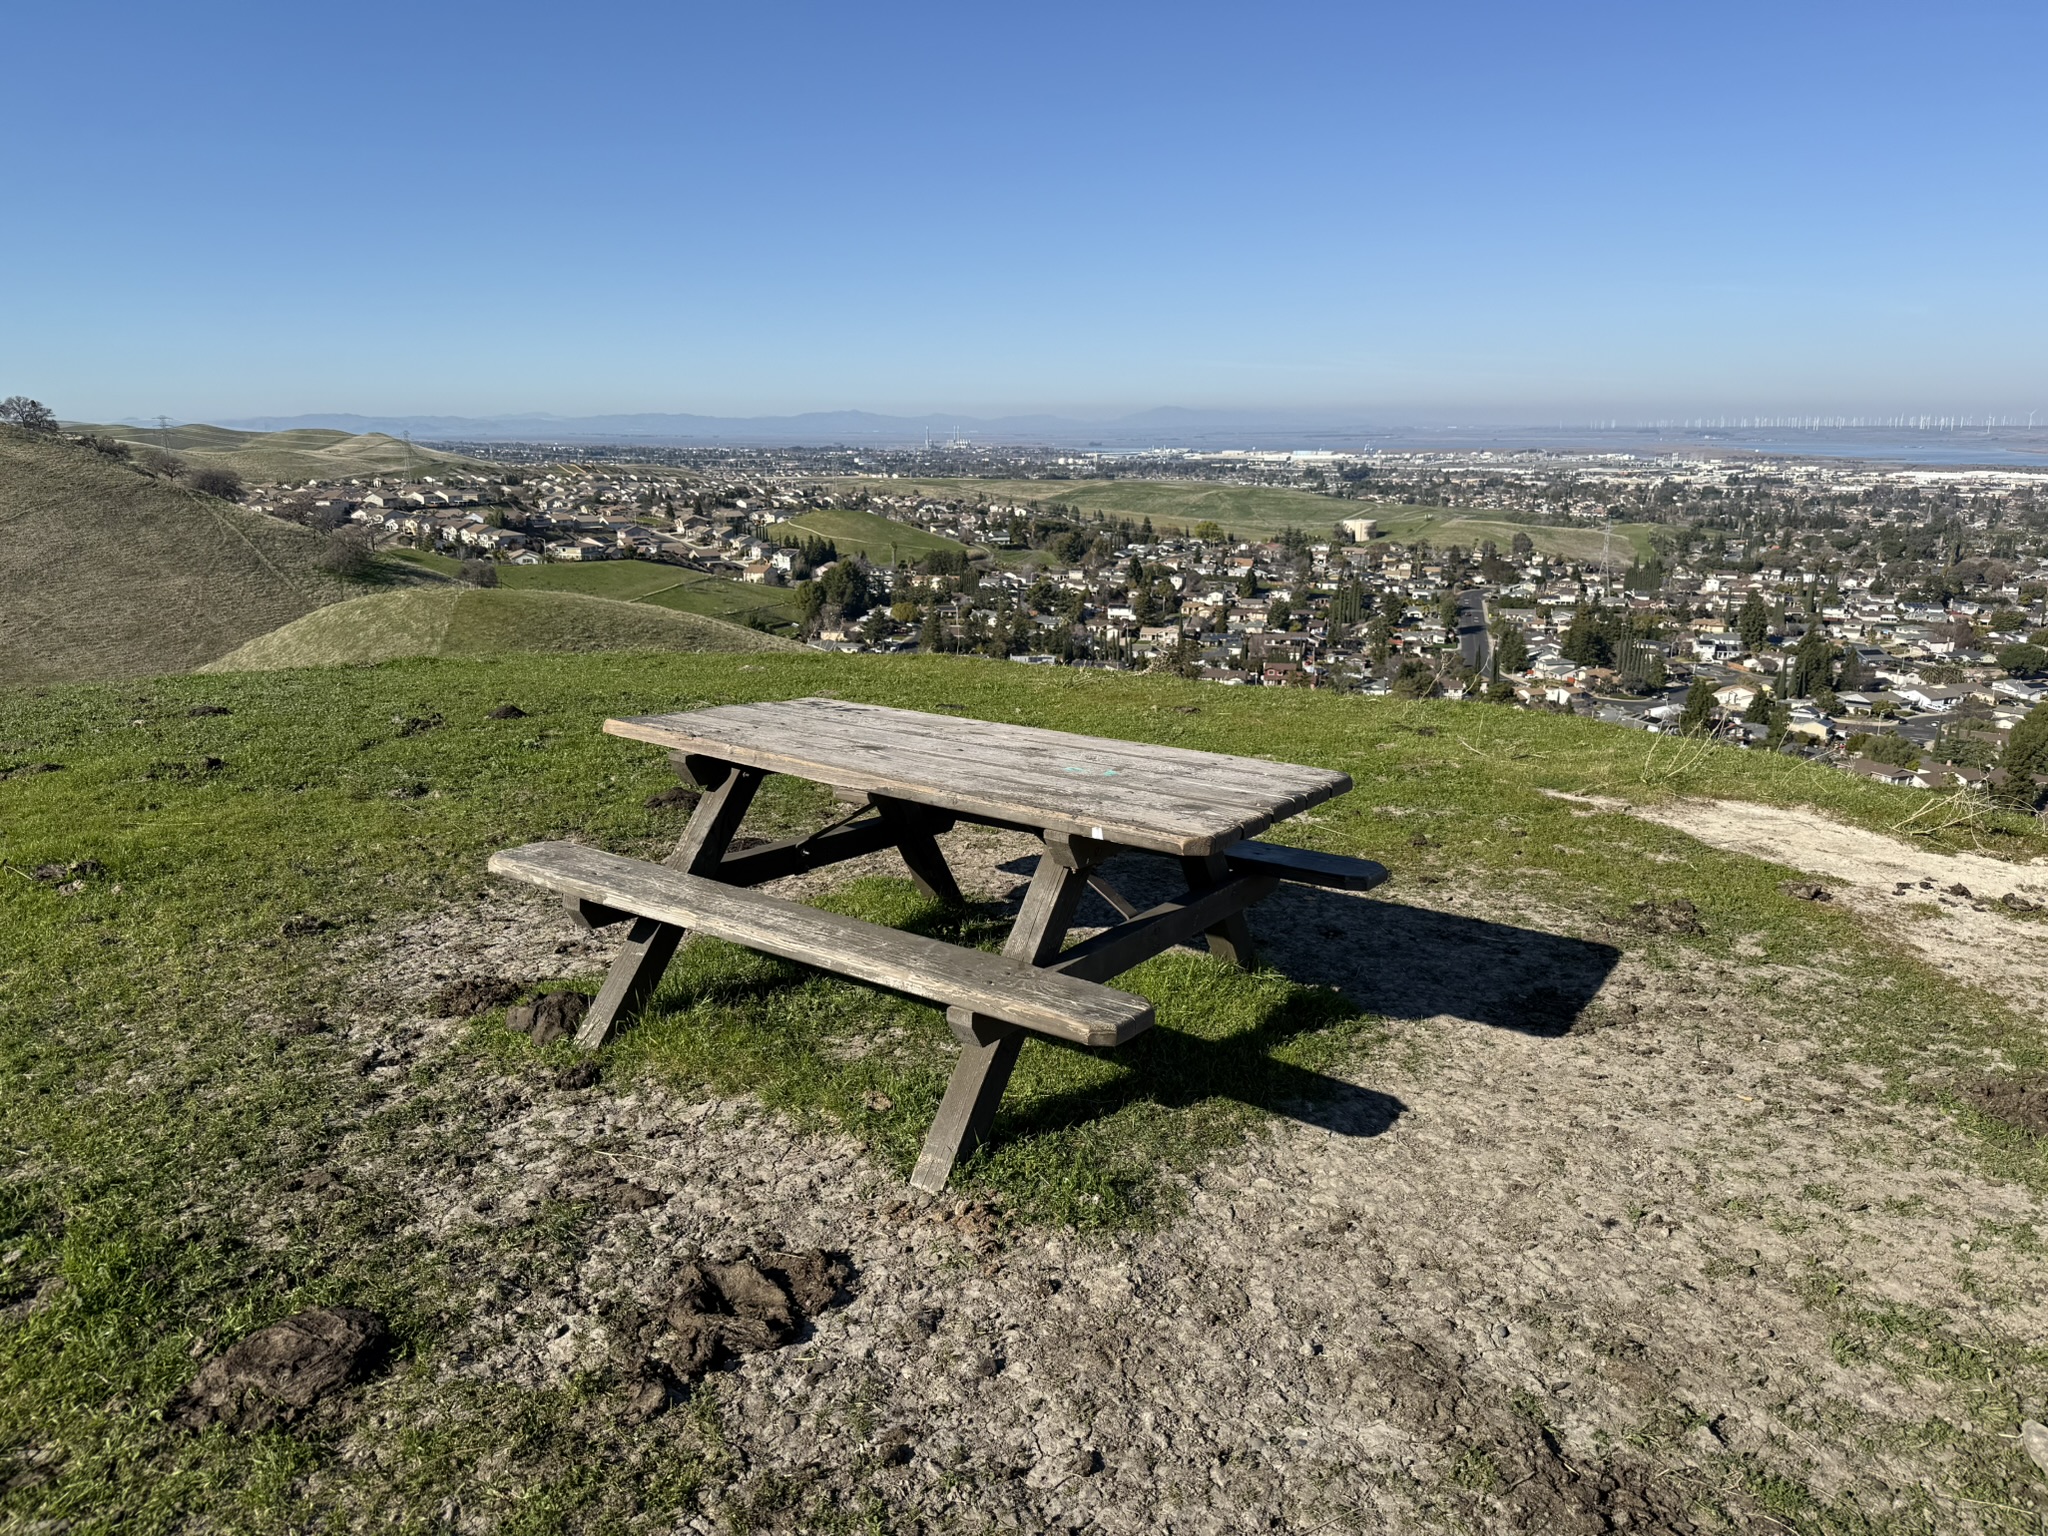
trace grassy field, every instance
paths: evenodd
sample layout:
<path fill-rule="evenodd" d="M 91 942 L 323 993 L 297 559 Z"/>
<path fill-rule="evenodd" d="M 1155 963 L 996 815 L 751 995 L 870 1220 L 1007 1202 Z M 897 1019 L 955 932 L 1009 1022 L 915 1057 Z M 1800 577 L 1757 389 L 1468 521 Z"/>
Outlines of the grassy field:
<path fill-rule="evenodd" d="M 839 480 L 831 482 L 844 493 L 861 487 L 885 494 L 925 494 L 1026 504 L 1064 503 L 1089 511 L 1189 529 L 1208 519 L 1240 538 L 1268 538 L 1290 527 L 1327 538 L 1338 520 L 1354 517 L 1377 518 L 1388 536 L 1404 543 L 1425 538 L 1438 547 L 1458 544 L 1472 549 L 1491 538 L 1505 551 L 1517 531 L 1527 533 L 1539 551 L 1579 559 L 1598 559 L 1602 535 L 1596 530 L 1527 525 L 1441 508 L 1332 498 L 1298 490 L 1172 481 Z M 1614 546 L 1618 560 L 1650 552 L 1650 525 L 1616 524 Z"/>
<path fill-rule="evenodd" d="M 8 1528 L 250 1530 L 435 1527 L 453 1499 L 492 1530 L 612 1530 L 714 1510 L 734 1473 L 708 1388 L 689 1416 L 633 1431 L 592 1416 L 613 1385 L 596 1379 L 537 1389 L 461 1381 L 448 1342 L 479 1306 L 475 1275 L 509 1240 L 525 1287 L 549 1287 L 575 1258 L 593 1212 L 573 1200 L 541 1207 L 501 1236 L 420 1230 L 400 1170 L 457 1181 L 482 1148 L 473 1081 L 507 1070 L 542 1090 L 569 1050 L 535 1051 L 489 1015 L 395 1079 L 321 1021 L 388 1005 L 359 958 L 366 939 L 420 913 L 463 910 L 484 894 L 487 853 L 529 838 L 568 837 L 646 857 L 668 846 L 677 816 L 642 802 L 674 781 L 659 753 L 600 734 L 604 716 L 817 693 L 1326 765 L 1353 774 L 1358 792 L 1286 827 L 1292 841 L 1383 860 L 1409 886 L 1454 876 L 1589 913 L 1682 896 L 1697 904 L 1705 932 L 1661 942 L 1667 965 L 1736 961 L 1765 979 L 1828 954 L 1830 984 L 1806 1003 L 1822 1046 L 1893 1092 L 1993 1046 L 2016 1073 L 2048 1069 L 2048 1051 L 2032 1021 L 1864 938 L 1847 914 L 1780 893 L 1781 868 L 1733 855 L 1673 857 L 1685 838 L 1622 816 L 1588 824 L 1548 789 L 1657 801 L 1677 792 L 1814 806 L 1853 824 L 1888 829 L 1921 799 L 1787 759 L 1714 748 L 1660 765 L 1639 736 L 1579 720 L 1450 703 L 1397 704 L 970 661 L 790 656 L 557 656 L 202 677 L 0 694 L 0 771 L 47 761 L 62 769 L 0 779 L 0 1111 L 13 1149 L 0 1196 L 0 1452 L 29 1468 L 0 1491 Z M 1028 1045 L 992 1145 L 965 1167 L 962 1182 L 1027 1224 L 1112 1232 L 1172 1215 L 1174 1178 L 1257 1130 L 1306 1067 L 1336 1067 L 1369 1057 L 1379 1033 L 1338 995 L 1180 955 L 1156 961 L 1122 982 L 1156 1000 L 1163 1028 L 1114 1057 Z M 903 1174 L 943 1085 L 948 1036 L 938 1015 L 713 944 L 686 950 L 646 1022 L 603 1053 L 604 1091 L 629 1096 L 638 1082 L 737 1094 L 859 1138 L 882 1167 Z M 361 1424 L 288 1433 L 192 1435 L 165 1422 L 162 1409 L 212 1343 L 314 1302 L 370 1305 L 396 1321 L 402 1362 Z M 863 882 L 833 899 L 844 911 L 992 942 L 1002 931 L 989 912 L 938 913 L 888 880 Z M 2043 1145 L 1962 1124 L 1942 1154 L 2048 1191 Z M 832 814 L 808 786 L 774 779 L 748 830 L 771 835 Z M 310 1216 L 283 1217 L 305 1177 L 343 1157 L 354 1169 Z M 2028 1363 L 1985 1332 L 1975 1369 L 2025 1373 Z M 1984 1444 L 2012 1432 L 2007 1397 L 1978 1398 Z M 2015 856 L 2042 852 L 2040 828 L 2014 820 L 1993 841 Z M 881 1017 L 901 1039 L 890 1051 L 848 1050 Z M 48 864 L 82 872 L 73 892 L 26 873 Z M 1970 1485 L 1987 1497 L 2012 1497 L 1990 1472 Z M 1785 1529 L 1848 1531 L 1817 1516 Z"/>
<path fill-rule="evenodd" d="M 741 626 L 646 604 L 567 592 L 443 587 L 362 597 L 323 608 L 244 645 L 200 670 L 211 672 L 271 671 L 290 668 L 372 664 L 417 657 L 491 657 L 522 653 L 654 650 L 685 652 L 746 652 L 795 648 L 791 642 Z"/>
<path fill-rule="evenodd" d="M 916 562 L 932 552 L 965 550 L 958 542 L 882 516 L 851 509 L 828 509 L 806 513 L 771 532 L 793 531 L 808 532 L 831 540 L 842 554 L 861 554 L 872 564 L 894 565 L 900 561 Z"/>
<path fill-rule="evenodd" d="M 1384 537 L 1403 543 L 1425 540 L 1438 549 L 1454 545 L 1474 550 L 1490 539 L 1505 556 L 1517 532 L 1527 534 L 1538 552 L 1580 561 L 1598 562 L 1603 550 L 1603 533 L 1599 528 L 1535 526 L 1448 509 L 1385 505 L 1363 515 L 1378 517 Z M 1612 527 L 1612 559 L 1618 567 L 1655 552 L 1652 537 L 1656 524 L 1615 523 Z"/>
<path fill-rule="evenodd" d="M 639 602 L 732 623 L 791 627 L 801 618 L 801 606 L 792 588 L 752 584 L 677 566 L 635 560 L 499 567 L 500 587 L 516 591 L 553 591 Z M 438 575 L 453 577 L 460 563 L 448 557 L 404 550 L 394 551 L 389 558 Z"/>
<path fill-rule="evenodd" d="M 147 675 L 197 666 L 320 606 L 362 591 L 317 569 L 326 538 L 307 529 L 183 491 L 75 444 L 0 429 L 0 684 Z"/>
<path fill-rule="evenodd" d="M 230 468 L 252 484 L 402 474 L 410 467 L 418 474 L 483 467 L 473 460 L 432 453 L 383 434 L 354 434 L 322 428 L 265 433 L 188 423 L 163 430 L 122 425 L 91 426 L 80 428 L 143 448 L 164 448 L 193 465 Z"/>

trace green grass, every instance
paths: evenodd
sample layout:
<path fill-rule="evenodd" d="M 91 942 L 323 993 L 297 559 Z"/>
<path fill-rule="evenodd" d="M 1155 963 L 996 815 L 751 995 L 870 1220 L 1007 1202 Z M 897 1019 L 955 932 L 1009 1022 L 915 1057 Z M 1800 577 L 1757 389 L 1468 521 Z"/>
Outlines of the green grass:
<path fill-rule="evenodd" d="M 529 566 L 503 565 L 498 568 L 500 587 L 515 591 L 555 591 L 644 603 L 735 624 L 792 627 L 801 617 L 801 604 L 792 588 L 749 583 L 683 567 L 638 560 L 621 560 L 589 563 L 567 562 Z M 452 579 L 460 567 L 457 559 L 401 549 L 387 558 Z"/>
<path fill-rule="evenodd" d="M 617 1383 L 586 1379 L 539 1391 L 451 1382 L 446 1343 L 477 1300 L 477 1233 L 422 1234 L 403 1190 L 350 1179 L 311 1218 L 274 1219 L 293 1178 L 336 1157 L 461 1174 L 483 1148 L 476 1085 L 505 1071 L 544 1083 L 550 1059 L 488 1020 L 413 1066 L 406 1093 L 389 1098 L 356 1070 L 363 1044 L 291 1026 L 324 1007 L 339 1018 L 388 1008 L 348 954 L 373 929 L 481 897 L 488 852 L 527 839 L 566 836 L 642 857 L 667 847 L 678 819 L 642 801 L 674 780 L 659 752 L 601 734 L 606 716 L 817 693 L 1325 765 L 1352 773 L 1357 792 L 1284 826 L 1284 838 L 1388 863 L 1400 891 L 1433 878 L 1522 895 L 1593 933 L 1633 899 L 1692 899 L 1706 933 L 1634 940 L 1657 965 L 1715 959 L 1824 969 L 1828 985 L 1771 1004 L 1813 1033 L 1817 1057 L 1862 1063 L 1901 1097 L 1995 1052 L 2010 1071 L 2048 1070 L 2035 1022 L 1871 940 L 1850 912 L 1785 897 L 1779 867 L 1697 845 L 1671 829 L 1554 800 L 1544 788 L 1653 801 L 1675 790 L 1816 807 L 1856 824 L 1888 829 L 1922 799 L 1786 759 L 1715 749 L 1660 761 L 1639 736 L 1588 721 L 1440 702 L 1405 704 L 979 662 L 790 653 L 766 656 L 571 655 L 197 676 L 0 693 L 0 771 L 46 761 L 63 769 L 0 780 L 0 1116 L 10 1153 L 0 1204 L 0 1307 L 43 1295 L 39 1310 L 0 1314 L 0 1456 L 51 1447 L 55 1481 L 0 1492 L 0 1524 L 69 1518 L 73 1531 L 435 1527 L 449 1498 L 497 1529 L 542 1531 L 673 1524 L 736 1477 L 707 1392 L 695 1412 L 630 1430 L 587 1410 Z M 1025 1220 L 1111 1230 L 1170 1214 L 1180 1178 L 1340 1068 L 1369 1066 L 1380 1028 L 1333 993 L 1176 954 L 1124 979 L 1157 1003 L 1162 1028 L 1110 1057 L 1029 1044 L 992 1144 L 962 1169 L 960 1184 Z M 896 1172 L 907 1168 L 943 1078 L 948 1036 L 936 1012 L 709 943 L 684 951 L 646 1020 L 603 1054 L 606 1092 L 644 1080 L 755 1093 L 801 1119 L 846 1129 Z M 405 1353 L 345 1461 L 332 1433 L 191 1436 L 159 1417 L 208 1344 L 313 1302 L 347 1300 L 394 1318 Z M 999 914 L 937 911 L 898 881 L 844 888 L 832 904 L 875 918 L 993 943 Z M 526 1286 L 559 1285 L 587 1218 L 570 1202 L 543 1207 L 512 1232 Z M 2048 1158 L 2037 1141 L 1999 1140 L 1962 1118 L 1940 1152 L 2048 1191 Z M 772 778 L 750 831 L 819 824 L 831 811 L 814 788 Z M 1901 1320 L 1863 1305 L 1836 1318 L 1845 1354 L 1885 1355 Z M 2041 829 L 2017 820 L 1982 833 L 2015 857 L 2043 851 Z M 68 896 L 28 872 L 86 859 L 103 866 Z"/>
<path fill-rule="evenodd" d="M 1340 520 L 1357 517 L 1376 518 L 1389 537 L 1405 543 L 1424 538 L 1441 548 L 1455 543 L 1473 549 L 1490 538 L 1506 553 L 1516 532 L 1527 533 L 1539 551 L 1575 559 L 1597 559 L 1603 538 L 1598 530 L 1525 524 L 1452 509 L 1363 500 L 1343 500 L 1294 489 L 1223 485 L 1200 481 L 908 480 L 846 479 L 831 482 L 842 494 L 861 489 L 892 495 L 919 495 L 1047 506 L 1060 503 L 1111 516 L 1153 520 L 1155 527 L 1176 526 L 1188 531 L 1201 521 L 1214 521 L 1236 538 L 1265 539 L 1291 527 L 1326 538 Z M 1615 524 L 1616 557 L 1651 553 L 1649 524 Z"/>
<path fill-rule="evenodd" d="M 362 591 L 318 569 L 327 539 L 311 530 L 181 490 L 71 443 L 0 428 L 0 685 L 148 675 L 197 666 L 314 609 Z"/>
<path fill-rule="evenodd" d="M 493 657 L 526 652 L 576 652 L 641 650 L 743 652 L 790 649 L 795 643 L 736 625 L 640 603 L 570 593 L 444 586 L 364 597 L 323 608 L 244 645 L 203 669 L 212 672 L 271 671 L 289 668 L 371 664 L 415 657 Z"/>
<path fill-rule="evenodd" d="M 1383 504 L 1358 515 L 1377 517 L 1385 537 L 1404 544 L 1425 540 L 1439 550 L 1456 544 L 1471 551 L 1491 539 L 1503 555 L 1508 554 L 1517 533 L 1528 535 L 1537 552 L 1582 561 L 1598 561 L 1603 550 L 1603 534 L 1599 527 L 1556 527 L 1521 523 L 1458 510 Z M 1652 537 L 1656 524 L 1616 523 L 1612 525 L 1612 558 L 1619 564 L 1655 553 Z"/>
<path fill-rule="evenodd" d="M 769 531 L 777 535 L 791 531 L 812 533 L 831 540 L 842 554 L 860 554 L 872 564 L 893 565 L 901 561 L 915 562 L 934 552 L 964 551 L 966 547 L 959 542 L 883 516 L 851 509 L 828 509 L 809 512 Z"/>

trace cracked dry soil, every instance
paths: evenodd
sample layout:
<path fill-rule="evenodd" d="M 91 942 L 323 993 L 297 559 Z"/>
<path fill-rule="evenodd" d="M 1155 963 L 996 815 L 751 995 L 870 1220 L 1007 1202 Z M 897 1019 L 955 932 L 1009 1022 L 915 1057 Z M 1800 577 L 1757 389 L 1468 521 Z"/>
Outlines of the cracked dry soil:
<path fill-rule="evenodd" d="M 1015 1225 L 961 1197 L 925 1204 L 845 1134 L 808 1134 L 749 1100 L 687 1099 L 646 1084 L 563 1090 L 533 1076 L 480 1084 L 472 1098 L 483 1151 L 463 1167 L 376 1168 L 417 1212 L 417 1232 L 456 1245 L 556 1199 L 588 1198 L 603 1212 L 574 1261 L 544 1271 L 473 1245 L 475 1310 L 427 1363 L 445 1376 L 539 1388 L 611 1370 L 620 1422 L 647 1408 L 645 1344 L 698 1260 L 820 1248 L 847 1257 L 849 1291 L 781 1346 L 743 1355 L 693 1390 L 714 1394 L 730 1471 L 689 1528 L 720 1531 L 763 1485 L 800 1491 L 750 1528 L 810 1529 L 822 1511 L 878 1497 L 894 1529 L 1131 1532 L 1785 1530 L 1745 1492 L 1744 1470 L 1785 1477 L 1879 1519 L 1915 1498 L 1935 1468 L 1885 1439 L 1938 1411 L 1920 1380 L 1837 1358 L 1811 1276 L 1846 1275 L 1874 1296 L 2008 1335 L 2040 1337 L 2048 1324 L 2038 1272 L 2023 1253 L 1982 1243 L 1959 1277 L 1958 1237 L 2037 1218 L 2030 1194 L 1974 1175 L 1942 1148 L 1938 1110 L 1894 1102 L 1833 1066 L 1705 959 L 1671 970 L 1579 934 L 1613 929 L 1437 886 L 1419 903 L 1287 888 L 1252 915 L 1264 960 L 1300 980 L 1338 985 L 1391 1028 L 1334 1104 L 1285 1118 L 1186 1177 L 1178 1214 L 1155 1230 L 1104 1240 Z M 346 1035 L 403 1094 L 405 1063 L 433 1057 L 460 1025 L 431 1017 L 437 991 L 472 973 L 532 981 L 596 971 L 611 941 L 573 930 L 553 906 L 507 893 L 359 943 L 349 964 L 373 983 Z M 951 836 L 947 851 L 976 895 L 1021 891 L 1023 842 L 971 829 Z M 1146 870 L 1111 867 L 1130 895 L 1149 895 Z M 887 855 L 830 875 L 901 871 Z"/>

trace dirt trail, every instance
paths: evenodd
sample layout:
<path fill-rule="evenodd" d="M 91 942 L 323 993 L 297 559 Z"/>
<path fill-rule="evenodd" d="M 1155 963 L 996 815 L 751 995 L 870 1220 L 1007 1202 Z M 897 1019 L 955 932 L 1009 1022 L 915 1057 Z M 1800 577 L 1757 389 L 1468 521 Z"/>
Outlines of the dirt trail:
<path fill-rule="evenodd" d="M 1878 922 L 1887 933 L 1940 967 L 2025 1007 L 2048 1005 L 2048 928 L 2000 907 L 2004 897 L 2048 905 L 2048 862 L 2014 863 L 1976 854 L 1944 854 L 1834 820 L 1810 808 L 1784 808 L 1744 802 L 1688 800 L 1643 807 L 1609 797 L 1552 793 L 1554 797 L 1602 811 L 1617 811 L 1678 830 L 1712 847 L 1762 858 L 1820 878 L 1833 896 Z"/>
<path fill-rule="evenodd" d="M 542 1388 L 606 1367 L 624 1375 L 683 1264 L 704 1251 L 823 1246 L 850 1254 L 856 1293 L 801 1342 L 705 1379 L 739 1470 L 692 1529 L 725 1530 L 719 1501 L 770 1487 L 802 1491 L 761 1529 L 804 1530 L 872 1495 L 920 1529 L 1164 1532 L 1481 1530 L 1574 1533 L 1791 1528 L 1755 1502 L 1756 1478 L 1782 1477 L 1882 1522 L 1910 1510 L 1914 1528 L 1978 1529 L 1919 1430 L 1943 1401 L 1910 1337 L 1850 1350 L 1832 1292 L 1933 1317 L 1976 1338 L 2048 1335 L 2048 1283 L 2022 1240 L 2040 1209 L 2027 1191 L 1959 1173 L 1933 1107 L 1899 1104 L 1824 1069 L 1732 970 L 1654 965 L 1580 933 L 1571 915 L 1432 887 L 1429 905 L 1286 888 L 1253 917 L 1271 962 L 1301 979 L 1339 985 L 1389 1018 L 1390 1041 L 1351 1074 L 1335 1105 L 1283 1119 L 1188 1180 L 1185 1213 L 1161 1231 L 1101 1243 L 1001 1225 L 962 1201 L 922 1204 L 845 1135 L 805 1133 L 750 1101 L 694 1101 L 646 1084 L 562 1093 L 531 1077 L 478 1086 L 475 1111 L 488 1152 L 456 1173 L 432 1163 L 362 1170 L 400 1184 L 426 1233 L 471 1270 L 482 1305 L 434 1362 L 447 1376 Z M 423 1000 L 470 967 L 525 979 L 591 969 L 603 948 L 545 904 L 506 894 L 364 945 L 355 958 L 377 981 L 350 1038 L 409 1040 L 379 1071 L 404 1094 L 409 1055 L 437 1048 Z M 559 1199 L 593 1199 L 612 1212 L 541 1282 L 475 1240 Z M 1860 890 L 1892 867 L 1797 815 L 1768 822 L 1718 808 L 1685 829 L 1829 850 L 1812 872 Z M 948 846 L 968 888 L 991 895 L 1021 884 L 1016 840 L 975 832 Z M 1129 895 L 1154 877 L 1135 864 L 1111 867 Z M 658 1445 L 667 1419 L 632 1431 Z"/>

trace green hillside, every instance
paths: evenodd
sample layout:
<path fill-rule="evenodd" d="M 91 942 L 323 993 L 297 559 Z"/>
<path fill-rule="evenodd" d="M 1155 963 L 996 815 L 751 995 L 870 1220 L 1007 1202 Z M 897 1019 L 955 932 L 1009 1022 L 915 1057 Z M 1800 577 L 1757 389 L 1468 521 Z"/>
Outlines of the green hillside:
<path fill-rule="evenodd" d="M 893 565 L 903 560 L 914 563 L 933 552 L 965 552 L 966 545 L 893 519 L 854 509 L 826 509 L 809 512 L 770 529 L 770 533 L 807 532 L 831 540 L 842 554 L 863 556 L 872 564 Z"/>
<path fill-rule="evenodd" d="M 415 657 L 492 657 L 528 652 L 574 652 L 643 650 L 737 652 L 798 649 L 794 643 L 733 624 L 645 605 L 570 593 L 446 587 L 366 596 L 326 607 L 251 641 L 200 670 L 208 672 L 236 672 L 375 663 Z"/>
<path fill-rule="evenodd" d="M 327 540 L 308 529 L 184 491 L 71 442 L 0 428 L 0 683 L 37 683 L 156 674 L 200 665 L 313 609 L 360 591 L 316 568 Z"/>
<path fill-rule="evenodd" d="M 1659 759 L 1639 735 L 1580 719 L 1451 702 L 1402 703 L 970 660 L 805 654 L 569 655 L 199 676 L 0 693 L 0 1114 L 9 1134 L 0 1264 L 0 1524 L 26 1530 L 440 1530 L 518 1531 L 923 1529 L 941 1487 L 1041 1498 L 1012 1450 L 884 1453 L 883 1426 L 950 1410 L 931 1387 L 1086 1434 L 1099 1489 L 1154 1452 L 1138 1415 L 1177 1413 L 1191 1381 L 1289 1382 L 1288 1437 L 1393 1414 L 1401 1461 L 1332 1473 L 1406 1502 L 1397 1530 L 1593 1530 L 1553 1487 L 1616 1489 L 1630 1531 L 2032 1532 L 2037 1475 L 2016 1437 L 2048 1391 L 2034 1312 L 2048 1133 L 2023 1099 L 2048 1073 L 2037 1016 L 1920 958 L 1847 902 L 1798 899 L 1784 868 L 1622 812 L 1683 795 L 1818 809 L 1852 828 L 1890 829 L 1929 801 L 1790 759 L 1706 746 Z M 1245 974 L 1178 952 L 1118 980 L 1154 1001 L 1161 1027 L 1113 1054 L 1026 1043 L 992 1138 L 943 1202 L 906 1202 L 902 1185 L 957 1049 L 939 1012 L 708 942 L 687 946 L 645 1018 L 590 1061 L 435 1000 L 457 979 L 564 977 L 589 992 L 611 948 L 484 874 L 491 850 L 544 837 L 659 858 L 682 824 L 663 752 L 602 734 L 607 716 L 817 694 L 1323 765 L 1352 775 L 1356 791 L 1284 826 L 1284 839 L 1386 863 L 1393 882 L 1364 899 L 1289 888 L 1253 915 L 1276 968 Z M 790 1346 L 706 1377 L 650 1419 L 640 1361 L 686 1253 L 783 1241 L 852 1251 L 859 1299 Z M 256 1328 L 317 1304 L 366 1307 L 391 1320 L 396 1358 L 293 1428 L 194 1432 L 173 1411 L 201 1364 Z M 938 910 L 885 870 L 810 898 L 871 919 L 997 943 L 1010 909 Z M 773 838 L 845 812 L 798 781 L 773 777 L 744 830 Z M 1948 840 L 2038 855 L 2040 827 L 1997 817 L 1952 826 Z M 960 847 L 1001 890 L 1017 846 Z M 1591 956 L 1612 985 L 1565 997 Z M 1071 1525 L 1031 1504 L 1017 1529 Z M 801 1477 L 762 1461 L 794 1443 Z M 2038 920 L 2000 916 L 2023 948 Z"/>
<path fill-rule="evenodd" d="M 440 470 L 480 468 L 477 461 L 430 452 L 383 434 L 352 434 L 336 430 L 310 428 L 268 433 L 191 423 L 162 430 L 121 424 L 79 428 L 117 439 L 139 449 L 166 449 L 194 466 L 228 467 L 252 483 L 355 478 L 404 473 L 409 466 L 418 473 L 431 474 Z"/>
<path fill-rule="evenodd" d="M 801 606 L 793 589 L 744 582 L 678 566 L 639 560 L 617 560 L 591 563 L 563 562 L 529 566 L 505 565 L 498 568 L 501 588 L 522 591 L 558 591 L 642 603 L 747 626 L 791 627 L 801 618 Z M 452 578 L 459 572 L 460 562 L 444 555 L 400 550 L 388 557 L 426 571 Z"/>
<path fill-rule="evenodd" d="M 1294 489 L 1224 485 L 1200 481 L 931 479 L 925 480 L 840 479 L 831 483 L 844 494 L 863 488 L 881 494 L 910 494 L 1015 504 L 1063 504 L 1115 517 L 1151 518 L 1155 525 L 1191 529 L 1202 521 L 1214 521 L 1235 538 L 1269 538 L 1290 527 L 1326 537 L 1340 518 L 1377 518 L 1388 536 L 1406 542 L 1425 537 L 1434 545 L 1475 547 L 1491 538 L 1505 551 L 1516 532 L 1527 533 L 1539 551 L 1575 559 L 1598 558 L 1602 538 L 1600 531 L 1513 523 L 1447 508 L 1332 498 Z M 1616 558 L 1649 553 L 1650 525 L 1615 525 Z"/>

